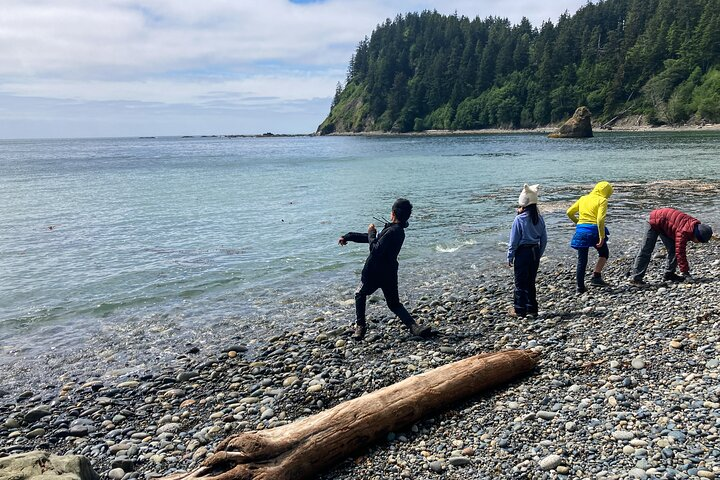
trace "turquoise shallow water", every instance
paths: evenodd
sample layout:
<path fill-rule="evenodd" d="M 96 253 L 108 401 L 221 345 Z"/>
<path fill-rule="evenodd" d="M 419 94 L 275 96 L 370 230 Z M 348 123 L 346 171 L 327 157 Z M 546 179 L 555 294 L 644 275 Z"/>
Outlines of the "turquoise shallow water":
<path fill-rule="evenodd" d="M 292 325 L 326 314 L 330 304 L 353 315 L 348 304 L 367 250 L 362 245 L 336 246 L 337 236 L 350 230 L 363 231 L 375 216 L 387 216 L 394 198 L 404 195 L 416 205 L 401 257 L 401 277 L 406 285 L 463 271 L 466 278 L 501 265 L 514 204 L 523 182 L 542 184 L 541 201 L 551 232 L 550 256 L 567 256 L 570 229 L 563 212 L 568 203 L 603 178 L 617 184 L 609 215 L 615 241 L 633 238 L 639 221 L 652 207 L 675 206 L 720 225 L 715 191 L 720 174 L 720 132 L 658 133 L 611 133 L 600 133 L 594 139 L 559 141 L 537 134 L 419 137 L 185 138 L 0 141 L 0 364 L 15 365 L 44 354 L 121 344 L 112 351 L 171 349 L 171 342 L 188 342 L 229 329 L 245 337 L 265 326 Z M 412 303 L 412 287 L 404 288 L 405 300 Z"/>

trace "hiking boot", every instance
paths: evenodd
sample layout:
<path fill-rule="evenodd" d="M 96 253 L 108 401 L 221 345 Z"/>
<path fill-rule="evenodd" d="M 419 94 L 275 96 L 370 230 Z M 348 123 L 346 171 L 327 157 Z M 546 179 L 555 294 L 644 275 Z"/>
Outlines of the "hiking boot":
<path fill-rule="evenodd" d="M 641 279 L 636 279 L 634 278 L 629 281 L 630 285 L 640 287 L 648 285 L 646 284 L 648 283 Z"/>
<path fill-rule="evenodd" d="M 411 325 L 410 325 L 409 329 L 411 334 L 415 336 L 421 337 L 425 336 L 430 333 L 430 327 L 415 323 Z"/>
<path fill-rule="evenodd" d="M 351 338 L 356 341 L 362 341 L 366 334 L 367 328 L 365 325 L 356 325 L 354 331 L 353 336 L 352 334 Z"/>
<path fill-rule="evenodd" d="M 593 276 L 590 281 L 590 285 L 593 287 L 608 287 L 609 285 L 603 280 L 601 276 Z"/>
<path fill-rule="evenodd" d="M 686 277 L 678 275 L 674 272 L 666 272 L 664 275 L 664 281 L 679 282 L 677 283 L 682 282 L 686 279 L 684 278 Z"/>

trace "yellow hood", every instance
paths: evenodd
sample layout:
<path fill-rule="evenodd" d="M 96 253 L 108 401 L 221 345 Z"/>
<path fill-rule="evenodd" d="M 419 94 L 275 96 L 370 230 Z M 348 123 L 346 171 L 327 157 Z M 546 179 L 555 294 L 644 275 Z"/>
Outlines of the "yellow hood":
<path fill-rule="evenodd" d="M 597 225 L 599 238 L 605 238 L 605 220 L 608 204 L 608 198 L 613 194 L 613 189 L 610 183 L 606 181 L 601 181 L 595 186 L 590 194 L 580 197 L 566 212 L 568 217 L 576 224 L 592 224 Z"/>
<path fill-rule="evenodd" d="M 609 198 L 613 192 L 613 187 L 609 182 L 605 181 L 600 181 L 602 182 L 597 183 L 595 187 L 593 188 L 592 193 L 597 194 L 605 198 Z"/>

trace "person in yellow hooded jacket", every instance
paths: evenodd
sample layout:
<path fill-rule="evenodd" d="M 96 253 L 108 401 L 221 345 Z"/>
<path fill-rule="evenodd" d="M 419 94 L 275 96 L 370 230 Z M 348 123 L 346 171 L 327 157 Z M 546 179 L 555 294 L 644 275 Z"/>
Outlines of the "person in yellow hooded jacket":
<path fill-rule="evenodd" d="M 609 250 L 607 244 L 607 239 L 609 232 L 605 225 L 605 221 L 608 205 L 608 199 L 613 193 L 612 185 L 606 181 L 598 182 L 590 193 L 579 198 L 567 211 L 567 216 L 577 225 L 571 244 L 572 248 L 576 249 L 578 253 L 576 276 L 578 294 L 586 291 L 584 279 L 588 261 L 589 248 L 593 247 L 597 250 L 599 257 L 594 269 L 593 276 L 590 282 L 591 286 L 606 287 L 607 283 L 602 279 L 602 271 L 607 262 L 609 255 Z"/>

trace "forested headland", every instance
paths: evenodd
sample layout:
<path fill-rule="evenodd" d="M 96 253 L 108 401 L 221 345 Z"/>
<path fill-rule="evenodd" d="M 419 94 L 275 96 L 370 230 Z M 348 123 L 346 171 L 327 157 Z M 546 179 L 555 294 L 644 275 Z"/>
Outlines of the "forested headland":
<path fill-rule="evenodd" d="M 556 124 L 568 118 L 580 104 L 589 107 L 597 124 L 623 116 L 640 115 L 651 125 L 720 122 L 720 0 L 607 0 L 585 5 L 572 15 L 565 12 L 556 23 L 548 21 L 537 27 L 524 18 L 517 26 L 500 17 L 470 18 L 427 11 L 401 15 L 378 26 L 369 37 L 361 41 L 351 59 L 345 81 L 338 84 L 328 117 L 318 128 L 318 133 L 383 131 L 388 132 L 414 132 L 433 129 L 458 130 L 493 128 L 532 128 Z"/>

